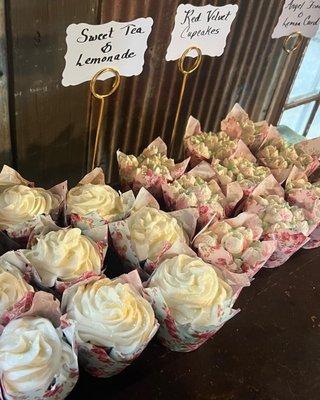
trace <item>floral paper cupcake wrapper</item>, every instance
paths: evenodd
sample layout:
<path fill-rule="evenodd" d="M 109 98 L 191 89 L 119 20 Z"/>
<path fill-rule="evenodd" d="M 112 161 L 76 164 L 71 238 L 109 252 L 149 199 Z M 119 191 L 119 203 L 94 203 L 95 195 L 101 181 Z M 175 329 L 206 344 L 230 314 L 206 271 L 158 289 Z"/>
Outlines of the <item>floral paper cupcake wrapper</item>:
<path fill-rule="evenodd" d="M 134 202 L 135 198 L 133 192 L 130 190 L 124 193 L 119 192 L 119 196 L 121 200 L 123 208 L 122 212 L 120 212 L 111 216 L 107 219 L 105 219 L 96 212 L 90 212 L 85 215 L 81 215 L 68 211 L 68 204 L 66 210 L 67 218 L 69 219 L 72 226 L 80 228 L 82 230 L 86 230 L 94 228 L 98 226 L 105 225 L 112 222 L 126 218 L 129 214 Z M 77 185 L 93 184 L 100 185 L 105 185 L 105 177 L 102 168 L 96 168 L 82 178 Z"/>
<path fill-rule="evenodd" d="M 304 172 L 308 175 L 312 174 L 319 166 L 320 141 L 314 142 L 312 146 L 308 146 L 308 141 L 292 145 L 282 138 L 276 128 L 273 128 L 269 133 L 267 137 L 258 150 L 257 154 L 258 161 L 263 165 L 269 167 L 272 173 L 278 182 L 282 183 L 287 179 L 294 165 L 295 165 L 302 169 L 302 164 L 304 164 Z M 277 163 L 277 167 L 273 165 Z"/>
<path fill-rule="evenodd" d="M 278 243 L 274 240 L 266 240 L 260 241 L 262 233 L 262 225 L 258 215 L 244 212 L 236 217 L 222 221 L 227 224 L 230 228 L 219 241 L 218 234 L 213 233 L 214 227 L 218 227 L 219 223 L 212 224 L 200 231 L 193 241 L 193 245 L 197 250 L 198 254 L 203 260 L 228 273 L 229 276 L 228 283 L 246 286 L 249 286 L 253 277 L 264 265 L 276 249 Z M 241 249 L 235 248 L 234 251 L 229 247 L 241 245 Z M 236 244 L 236 237 L 238 240 Z"/>
<path fill-rule="evenodd" d="M 201 131 L 200 122 L 190 115 L 187 125 L 184 137 L 185 155 L 190 157 L 190 166 L 193 167 L 203 161 L 211 162 L 215 160 L 222 160 L 234 156 L 242 156 L 253 162 L 257 161 L 256 159 L 242 140 L 238 139 L 233 140 L 224 132 L 219 132 L 218 134 L 212 133 L 206 133 Z M 202 141 L 208 139 L 215 139 L 215 144 L 206 144 Z M 219 143 L 219 152 L 218 150 L 217 143 Z M 213 150 L 217 154 L 214 156 Z M 218 152 L 220 156 L 217 156 Z"/>
<path fill-rule="evenodd" d="M 188 352 L 196 350 L 198 348 L 222 328 L 223 325 L 240 311 L 240 309 L 231 309 L 237 299 L 243 287 L 241 280 L 236 278 L 233 282 L 228 281 L 231 277 L 227 271 L 221 271 L 212 266 L 220 277 L 230 284 L 233 292 L 233 296 L 227 309 L 223 309 L 219 304 L 216 308 L 217 318 L 221 322 L 215 326 L 207 326 L 202 329 L 195 329 L 189 324 L 180 324 L 174 319 L 170 310 L 166 303 L 162 294 L 158 287 L 148 287 L 148 282 L 144 283 L 146 287 L 145 291 L 154 309 L 156 317 L 160 324 L 157 337 L 161 343 L 172 351 L 181 352 Z M 183 244 L 177 244 L 167 252 L 161 259 L 161 261 L 182 254 L 197 258 L 196 253 Z"/>
<path fill-rule="evenodd" d="M 147 259 L 140 262 L 137 254 L 132 244 L 130 230 L 126 219 L 109 224 L 109 230 L 113 244 L 113 246 L 119 256 L 127 267 L 138 270 L 142 279 L 147 279 L 150 273 L 155 269 L 159 259 L 174 244 L 164 241 L 162 247 L 154 261 Z M 199 214 L 197 210 L 192 208 L 189 208 L 166 213 L 175 218 L 191 240 L 194 235 Z M 159 205 L 153 196 L 148 191 L 141 187 L 133 208 L 136 211 L 146 206 L 159 210 Z"/>
<path fill-rule="evenodd" d="M 27 396 L 18 394 L 14 396 L 9 395 L 1 384 L 0 387 L 3 400 L 41 400 L 45 399 L 60 400 L 65 399 L 74 387 L 78 380 L 79 373 L 76 346 L 75 345 L 75 326 L 73 322 L 61 316 L 59 302 L 53 298 L 51 294 L 42 291 L 33 293 L 23 308 L 17 309 L 15 311 L 6 322 L 5 325 L 14 319 L 25 317 L 42 317 L 50 320 L 54 327 L 60 332 L 61 338 L 69 347 L 68 357 L 64 357 L 59 373 L 55 376 L 51 386 L 44 393 L 44 390 L 39 390 Z M 1 383 L 1 375 L 0 380 Z"/>
<path fill-rule="evenodd" d="M 10 251 L 0 256 L 0 265 L 8 266 L 12 272 L 17 269 L 17 273 L 21 275 L 22 279 L 29 285 L 31 279 L 30 272 L 27 268 L 26 260 L 17 253 L 18 252 Z M 30 291 L 26 292 L 24 296 L 17 301 L 12 307 L 6 309 L 0 316 L 0 324 L 5 325 L 14 317 L 17 312 L 19 313 L 24 311 L 30 306 L 33 299 L 34 293 L 33 288 L 30 287 Z"/>
<path fill-rule="evenodd" d="M 281 227 L 275 232 L 264 232 L 263 236 L 263 240 L 275 240 L 277 243 L 277 248 L 268 260 L 264 266 L 268 268 L 273 268 L 282 265 L 293 254 L 297 251 L 309 241 L 308 236 L 314 228 L 308 224 L 306 218 L 305 218 L 303 209 L 297 209 L 297 211 L 301 212 L 303 216 L 303 226 L 307 225 L 307 232 L 301 232 L 302 227 L 301 224 L 293 227 Z M 256 213 L 261 217 L 263 211 L 260 206 L 255 205 L 254 196 L 260 196 L 265 198 L 269 195 L 276 195 L 277 197 L 284 198 L 284 190 L 278 183 L 274 177 L 270 176 L 254 190 L 252 194 L 244 204 L 244 211 Z M 288 203 L 286 203 L 289 209 L 290 207 Z"/>
<path fill-rule="evenodd" d="M 189 162 L 189 158 L 177 164 L 172 160 L 167 158 L 167 146 L 159 136 L 151 143 L 147 147 L 138 158 L 132 155 L 127 155 L 118 150 L 117 155 L 121 185 L 123 190 L 127 190 L 132 189 L 136 195 L 142 186 L 145 188 L 160 201 L 162 197 L 162 185 L 180 177 L 185 171 Z M 139 159 L 144 156 L 144 161 Z"/>
<path fill-rule="evenodd" d="M 19 245 L 19 247 L 25 247 L 29 237 L 33 229 L 39 222 L 41 216 L 39 215 L 30 221 L 26 221 L 16 226 L 12 229 L 6 229 L 5 231 L 8 236 L 16 241 Z M 17 185 L 21 184 L 30 187 L 34 187 L 34 183 L 30 182 L 25 179 L 16 171 L 10 167 L 6 165 L 4 165 L 0 174 L 0 187 L 3 185 L 10 185 L 12 184 Z M 51 210 L 50 215 L 54 221 L 57 221 L 60 215 L 64 211 L 67 189 L 67 182 L 65 181 L 52 187 L 48 191 L 58 199 L 59 203 L 58 207 Z"/>
<path fill-rule="evenodd" d="M 100 347 L 84 341 L 76 334 L 76 342 L 79 354 L 79 363 L 92 375 L 99 378 L 107 378 L 119 373 L 133 362 L 142 352 L 156 333 L 158 329 L 158 323 L 156 322 L 152 331 L 142 347 L 132 354 L 130 356 L 121 354 L 116 349 Z M 144 297 L 145 297 L 141 281 L 137 271 L 132 271 L 129 273 L 114 279 L 122 283 L 128 283 L 133 287 Z M 104 278 L 103 276 L 99 277 L 95 276 L 84 280 L 70 287 L 64 292 L 62 300 L 62 309 L 66 311 L 66 306 L 69 298 L 73 295 L 79 286 L 94 281 Z"/>
<path fill-rule="evenodd" d="M 27 269 L 31 276 L 34 283 L 40 288 L 45 290 L 52 289 L 56 295 L 62 294 L 65 289 L 89 277 L 98 275 L 93 271 L 86 272 L 74 280 L 68 281 L 62 281 L 56 278 L 54 285 L 49 287 L 45 286 L 37 270 L 27 258 L 24 250 L 18 250 L 19 256 L 25 260 L 27 267 Z M 100 274 L 103 269 L 104 261 L 108 247 L 108 228 L 106 224 L 102 226 L 83 231 L 82 234 L 85 236 L 95 245 L 98 252 L 101 263 L 101 267 Z M 58 227 L 49 217 L 42 217 L 40 223 L 36 226 L 31 235 L 27 246 L 28 250 L 35 242 L 38 235 L 44 235 L 49 232 L 69 229 Z"/>
<path fill-rule="evenodd" d="M 238 103 L 236 103 L 223 121 L 221 121 L 221 130 L 225 132 L 233 139 L 242 139 L 245 144 L 253 151 L 256 151 L 266 139 L 268 136 L 269 131 L 269 127 L 266 121 L 263 121 L 256 123 L 250 120 L 248 115 L 242 108 Z"/>
<path fill-rule="evenodd" d="M 199 211 L 198 226 L 201 230 L 207 223 L 213 219 L 222 219 L 231 213 L 243 196 L 243 191 L 238 183 L 233 182 L 225 186 L 224 190 L 225 195 L 217 183 L 215 170 L 207 162 L 203 161 L 176 181 L 163 185 L 163 196 L 167 207 L 171 210 L 176 210 L 194 207 Z M 185 183 L 190 186 L 184 188 Z M 175 189 L 176 185 L 178 185 L 178 189 Z"/>
<path fill-rule="evenodd" d="M 297 206 L 304 209 L 310 224 L 315 226 L 314 230 L 310 232 L 310 239 L 304 246 L 304 248 L 309 249 L 315 248 L 320 246 L 320 182 L 310 183 L 305 173 L 294 166 L 287 180 L 285 189 L 286 193 L 286 198 L 289 204 Z"/>

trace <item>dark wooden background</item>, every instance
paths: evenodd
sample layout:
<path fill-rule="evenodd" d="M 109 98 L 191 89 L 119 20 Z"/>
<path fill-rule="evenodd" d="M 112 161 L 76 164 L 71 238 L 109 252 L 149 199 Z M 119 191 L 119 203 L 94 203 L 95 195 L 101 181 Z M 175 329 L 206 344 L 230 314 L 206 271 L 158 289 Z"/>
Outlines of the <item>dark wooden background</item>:
<path fill-rule="evenodd" d="M 112 20 L 127 21 L 140 17 L 151 16 L 155 21 L 149 38 L 144 70 L 139 77 L 122 78 L 120 89 L 108 101 L 103 128 L 104 132 L 99 149 L 99 163 L 104 167 L 109 181 L 117 181 L 116 149 L 120 148 L 127 152 L 137 153 L 154 138 L 161 135 L 169 144 L 181 81 L 176 62 L 166 62 L 164 58 L 169 43 L 177 5 L 184 1 L 168 0 L 0 0 L 0 102 L 0 163 L 7 162 L 19 169 L 22 174 L 42 185 L 51 185 L 68 177 L 72 185 L 88 170 L 88 151 L 92 146 L 92 136 L 97 122 L 97 110 L 93 107 L 92 119 L 88 118 L 92 105 L 87 83 L 65 88 L 60 84 L 65 63 L 64 56 L 66 51 L 65 32 L 68 24 L 84 22 L 96 24 Z M 271 40 L 271 33 L 277 21 L 283 5 L 284 0 L 212 0 L 208 1 L 192 0 L 193 5 L 238 3 L 239 10 L 230 32 L 224 54 L 220 57 L 211 58 L 205 55 L 201 68 L 190 78 L 182 108 L 177 138 L 174 144 L 173 154 L 178 158 L 182 157 L 182 137 L 187 118 L 191 113 L 200 119 L 205 129 L 217 129 L 220 121 L 237 100 L 250 113 L 255 120 L 268 118 L 270 122 L 276 123 L 289 86 L 306 42 L 295 54 L 288 56 L 282 51 L 282 39 Z"/>

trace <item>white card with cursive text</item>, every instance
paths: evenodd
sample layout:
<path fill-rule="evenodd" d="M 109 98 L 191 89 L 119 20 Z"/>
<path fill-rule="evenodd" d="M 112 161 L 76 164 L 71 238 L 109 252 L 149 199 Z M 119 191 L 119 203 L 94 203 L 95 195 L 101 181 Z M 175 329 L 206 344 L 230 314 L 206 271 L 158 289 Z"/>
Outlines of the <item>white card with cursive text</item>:
<path fill-rule="evenodd" d="M 151 31 L 153 23 L 153 19 L 149 17 L 147 18 L 140 18 L 127 22 L 121 22 L 113 21 L 99 25 L 91 25 L 86 23 L 72 24 L 67 27 L 67 34 L 66 38 L 67 50 L 65 57 L 66 64 L 62 76 L 62 86 L 76 85 L 90 80 L 96 72 L 106 67 L 111 67 L 117 69 L 120 75 L 125 76 L 139 75 L 143 69 L 145 52 L 147 48 L 147 41 Z M 111 73 L 105 73 L 98 78 L 102 80 L 112 77 Z"/>
<path fill-rule="evenodd" d="M 300 32 L 304 36 L 310 38 L 314 37 L 317 31 L 320 21 L 320 0 L 286 0 L 283 7 L 282 12 L 275 28 L 272 34 L 272 38 L 277 38 L 289 35 L 296 32 Z"/>
<path fill-rule="evenodd" d="M 167 49 L 166 60 L 175 60 L 181 57 L 182 53 L 189 47 L 194 46 L 199 47 L 204 55 L 208 55 L 212 57 L 222 55 L 226 44 L 227 37 L 230 31 L 231 25 L 236 16 L 238 6 L 231 4 L 219 7 L 210 5 L 200 6 L 194 6 L 190 4 L 180 4 L 177 8 L 174 28 L 171 34 L 171 41 Z M 193 51 L 187 54 L 192 57 L 196 57 L 197 53 Z"/>

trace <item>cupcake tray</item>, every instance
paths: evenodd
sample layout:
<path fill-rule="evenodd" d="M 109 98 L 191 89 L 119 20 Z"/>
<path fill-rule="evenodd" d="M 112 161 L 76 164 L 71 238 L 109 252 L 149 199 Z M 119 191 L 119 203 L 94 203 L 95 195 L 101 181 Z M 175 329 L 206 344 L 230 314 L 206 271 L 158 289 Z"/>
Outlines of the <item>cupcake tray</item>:
<path fill-rule="evenodd" d="M 93 378 L 81 370 L 79 381 L 67 400 L 102 399 L 119 400 L 162 399 L 239 400 L 295 400 L 319 400 L 320 372 L 320 292 L 319 267 L 320 248 L 313 250 L 301 250 L 290 258 L 281 268 L 261 270 L 250 287 L 243 291 L 236 304 L 243 310 L 210 340 L 196 351 L 189 353 L 174 353 L 164 348 L 154 339 L 135 362 L 121 373 L 111 378 L 105 379 Z M 114 266 L 119 264 L 111 253 L 107 275 L 111 277 L 119 273 Z"/>

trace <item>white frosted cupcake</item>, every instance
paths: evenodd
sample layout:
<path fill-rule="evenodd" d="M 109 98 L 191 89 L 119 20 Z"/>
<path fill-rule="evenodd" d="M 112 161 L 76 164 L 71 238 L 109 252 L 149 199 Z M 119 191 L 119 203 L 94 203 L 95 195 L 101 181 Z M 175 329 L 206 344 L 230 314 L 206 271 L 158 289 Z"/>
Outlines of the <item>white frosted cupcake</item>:
<path fill-rule="evenodd" d="M 60 204 L 59 197 L 44 189 L 29 187 L 22 184 L 17 185 L 7 184 L 9 185 L 2 184 L 0 187 L 0 229 L 6 231 L 8 235 L 13 237 L 22 235 L 24 230 L 26 231 L 31 227 L 36 225 L 41 215 L 49 215 L 51 211 L 58 208 Z"/>
<path fill-rule="evenodd" d="M 80 229 L 76 228 L 65 228 L 42 233 L 35 236 L 29 246 L 29 250 L 24 250 L 23 252 L 28 261 L 35 269 L 40 279 L 41 284 L 45 287 L 53 287 L 58 282 L 68 284 L 80 279 L 87 273 L 100 274 L 102 266 L 102 255 L 98 245 L 94 241 L 82 234 Z"/>
<path fill-rule="evenodd" d="M 157 324 L 152 307 L 140 294 L 136 287 L 124 280 L 123 276 L 113 280 L 106 278 L 94 280 L 71 287 L 64 292 L 63 301 L 63 308 L 67 312 L 67 316 L 77 322 L 77 329 L 80 361 L 91 374 L 100 377 L 107 377 L 119 372 L 141 353 L 156 332 Z M 130 274 L 138 274 L 134 272 Z"/>
<path fill-rule="evenodd" d="M 229 319 L 235 314 L 232 308 L 235 298 L 233 288 L 226 283 L 219 271 L 199 258 L 182 254 L 163 260 L 151 276 L 148 282 L 146 291 L 152 300 L 156 316 L 160 323 L 159 338 L 164 345 L 175 351 L 191 351 L 196 349 L 209 338 Z"/>
<path fill-rule="evenodd" d="M 163 249 L 171 246 L 177 241 L 187 243 L 187 237 L 183 229 L 176 219 L 166 212 L 150 207 L 144 207 L 139 210 L 131 214 L 127 221 L 130 232 L 131 242 L 140 262 L 148 259 L 152 261 L 155 261 L 163 251 Z"/>
<path fill-rule="evenodd" d="M 30 292 L 34 291 L 33 287 L 26 282 L 22 274 L 19 269 L 12 265 L 7 261 L 0 258 L 0 318 L 4 312 L 9 311 Z"/>
<path fill-rule="evenodd" d="M 56 400 L 61 400 L 65 398 L 72 389 L 76 382 L 77 374 L 77 362 L 76 357 L 70 345 L 66 342 L 60 329 L 56 329 L 50 321 L 44 318 L 38 317 L 22 317 L 8 323 L 4 329 L 0 337 L 0 360 L 1 384 L 5 400 L 38 400 L 46 398 L 52 398 Z M 75 367 L 73 371 L 66 366 L 74 365 Z"/>

